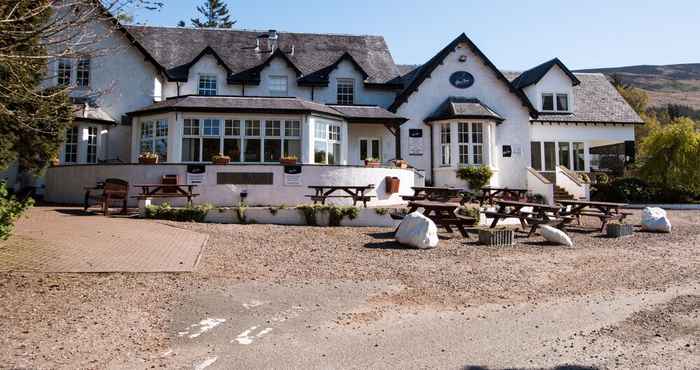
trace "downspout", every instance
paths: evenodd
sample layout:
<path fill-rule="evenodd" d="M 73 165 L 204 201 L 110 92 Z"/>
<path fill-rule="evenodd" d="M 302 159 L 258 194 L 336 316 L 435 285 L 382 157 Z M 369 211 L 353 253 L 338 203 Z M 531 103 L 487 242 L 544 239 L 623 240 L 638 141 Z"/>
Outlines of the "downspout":
<path fill-rule="evenodd" d="M 314 101 L 315 97 L 315 86 L 311 86 L 311 101 Z"/>
<path fill-rule="evenodd" d="M 176 94 L 179 98 L 181 90 L 180 88 L 181 86 L 180 87 L 180 82 L 176 82 L 176 87 L 177 91 Z"/>
<path fill-rule="evenodd" d="M 430 179 L 431 184 L 434 184 L 434 146 L 433 129 L 433 125 L 429 125 L 430 129 L 430 173 L 431 181 Z"/>
<path fill-rule="evenodd" d="M 245 96 L 245 82 L 243 82 L 241 83 L 242 91 L 242 96 Z"/>

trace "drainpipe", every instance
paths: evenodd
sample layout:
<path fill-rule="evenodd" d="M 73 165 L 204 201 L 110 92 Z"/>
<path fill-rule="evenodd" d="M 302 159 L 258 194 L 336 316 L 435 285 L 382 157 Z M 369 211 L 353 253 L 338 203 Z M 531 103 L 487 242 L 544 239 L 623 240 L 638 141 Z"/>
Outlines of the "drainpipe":
<path fill-rule="evenodd" d="M 433 129 L 433 125 L 428 125 L 430 128 L 430 154 L 431 152 L 430 159 L 430 175 L 431 179 L 430 180 L 431 184 L 434 184 L 434 146 Z"/>
<path fill-rule="evenodd" d="M 315 97 L 314 99 L 315 93 L 315 88 L 313 85 L 311 88 L 311 101 L 314 101 Z"/>
<path fill-rule="evenodd" d="M 245 96 L 245 84 L 243 81 L 241 84 L 242 92 L 242 96 Z"/>

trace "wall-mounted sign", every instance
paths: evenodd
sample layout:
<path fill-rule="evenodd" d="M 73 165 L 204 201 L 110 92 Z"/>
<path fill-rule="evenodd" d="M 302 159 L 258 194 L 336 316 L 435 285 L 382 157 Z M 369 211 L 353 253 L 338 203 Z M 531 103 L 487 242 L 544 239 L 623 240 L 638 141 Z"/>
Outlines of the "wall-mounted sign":
<path fill-rule="evenodd" d="M 192 174 L 202 174 L 206 172 L 206 166 L 202 164 L 188 164 L 187 167 L 187 173 Z"/>
<path fill-rule="evenodd" d="M 423 129 L 409 129 L 408 152 L 409 156 L 423 156 Z"/>
<path fill-rule="evenodd" d="M 503 156 L 504 158 L 508 158 L 512 156 L 512 149 L 510 145 L 503 145 L 502 150 Z"/>
<path fill-rule="evenodd" d="M 450 83 L 455 87 L 461 89 L 465 89 L 471 87 L 474 83 L 474 76 L 468 72 L 464 71 L 458 71 L 453 73 L 450 77 Z"/>
<path fill-rule="evenodd" d="M 302 166 L 298 165 L 288 165 L 284 166 L 284 173 L 287 174 L 300 174 L 302 171 Z"/>

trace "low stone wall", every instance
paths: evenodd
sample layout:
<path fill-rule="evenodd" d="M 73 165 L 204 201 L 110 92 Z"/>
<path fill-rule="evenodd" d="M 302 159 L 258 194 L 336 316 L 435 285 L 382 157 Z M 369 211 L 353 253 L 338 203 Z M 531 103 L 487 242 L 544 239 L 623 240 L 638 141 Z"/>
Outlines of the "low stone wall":
<path fill-rule="evenodd" d="M 307 186 L 312 185 L 363 185 L 374 184 L 376 188 L 367 194 L 374 196 L 369 205 L 376 206 L 395 205 L 403 203 L 400 195 L 413 195 L 414 175 L 413 170 L 394 168 L 372 168 L 349 166 L 303 165 L 298 182 L 293 182 L 284 172 L 284 167 L 276 164 L 268 165 L 206 165 L 202 184 L 194 189 L 199 195 L 195 200 L 195 204 L 210 203 L 216 206 L 236 206 L 242 201 L 241 192 L 247 192 L 246 203 L 252 205 L 283 205 L 292 206 L 311 203 L 309 198 L 304 195 L 314 194 Z M 177 175 L 181 183 L 188 182 L 187 165 L 178 164 L 143 165 L 139 164 L 98 164 L 94 165 L 71 165 L 48 168 L 45 178 L 46 182 L 45 201 L 66 204 L 82 204 L 84 197 L 84 189 L 108 178 L 118 178 L 128 181 L 130 185 L 160 183 L 162 175 Z M 227 174 L 261 174 L 271 181 L 266 184 L 221 184 L 222 177 L 227 177 Z M 387 176 L 400 178 L 399 193 L 388 195 L 385 191 Z M 351 203 L 350 199 L 342 198 L 329 199 L 334 204 L 346 205 Z M 129 196 L 135 196 L 140 192 L 139 188 L 131 186 Z M 184 199 L 168 202 L 176 206 L 184 206 Z M 129 206 L 137 206 L 136 199 L 130 197 Z M 161 201 L 154 200 L 155 205 Z"/>
<path fill-rule="evenodd" d="M 307 224 L 306 216 L 301 209 L 293 208 L 278 209 L 273 207 L 267 208 L 246 208 L 240 212 L 235 208 L 212 209 L 207 215 L 204 222 L 230 224 L 252 223 L 259 224 L 294 225 L 302 226 Z M 392 219 L 388 213 L 382 214 L 385 209 L 369 208 L 360 208 L 357 217 L 352 219 L 346 216 L 341 219 L 339 226 L 356 227 L 397 227 L 400 221 Z M 329 226 L 330 220 L 330 213 L 326 210 L 316 211 L 316 224 L 319 226 Z"/>

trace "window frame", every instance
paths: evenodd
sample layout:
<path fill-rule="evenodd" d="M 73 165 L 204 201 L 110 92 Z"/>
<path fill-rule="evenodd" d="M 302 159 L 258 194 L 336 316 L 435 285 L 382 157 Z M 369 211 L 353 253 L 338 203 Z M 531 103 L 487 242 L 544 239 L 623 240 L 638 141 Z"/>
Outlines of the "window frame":
<path fill-rule="evenodd" d="M 200 74 L 198 80 L 198 94 L 196 95 L 203 96 L 218 96 L 218 76 L 215 74 Z M 208 79 L 210 84 L 213 80 L 213 88 L 210 86 L 203 86 L 203 79 Z"/>
<path fill-rule="evenodd" d="M 289 96 L 289 80 L 288 76 L 284 75 L 270 75 L 269 78 L 268 88 L 268 92 L 270 96 L 277 96 L 284 97 Z M 276 90 L 272 88 L 277 86 L 273 81 L 284 81 L 284 90 Z"/>
<path fill-rule="evenodd" d="M 451 123 L 442 123 L 440 126 L 440 167 L 447 167 L 451 166 Z"/>
<path fill-rule="evenodd" d="M 460 166 L 478 166 L 485 165 L 484 146 L 485 148 L 484 135 L 484 123 L 479 121 L 461 121 L 457 123 L 457 139 L 458 155 L 457 159 Z M 480 139 L 478 140 L 476 135 L 480 135 Z M 478 126 L 479 130 L 475 130 Z M 479 161 L 476 160 L 478 156 Z"/>
<path fill-rule="evenodd" d="M 79 159 L 79 141 L 80 143 L 79 126 L 73 126 L 66 129 L 66 138 L 64 142 L 63 151 L 63 163 L 68 164 L 73 164 L 78 163 Z M 70 147 L 73 150 L 69 150 Z M 71 140 L 74 138 L 74 141 Z"/>
<path fill-rule="evenodd" d="M 541 95 L 541 111 L 546 112 L 552 112 L 556 111 L 555 109 L 556 105 L 555 98 L 555 94 L 550 92 L 543 92 Z M 553 100 L 552 101 L 551 109 L 545 109 L 545 97 L 549 97 Z"/>
<path fill-rule="evenodd" d="M 169 129 L 168 120 L 164 118 L 158 119 L 150 119 L 142 121 L 141 124 L 139 138 L 139 154 L 144 152 L 143 144 L 146 142 L 150 143 L 150 152 L 159 154 L 159 162 L 168 162 L 168 139 Z M 162 152 L 157 149 L 157 142 L 162 141 L 165 143 L 164 151 Z M 151 136 L 144 136 L 144 127 L 150 126 Z"/>
<path fill-rule="evenodd" d="M 71 85 L 72 77 L 72 71 L 73 69 L 72 64 L 72 60 L 67 58 L 60 58 L 57 60 L 56 75 L 57 81 L 56 79 L 57 86 L 66 86 L 66 87 Z M 66 82 L 63 80 L 67 78 Z"/>
<path fill-rule="evenodd" d="M 313 158 L 315 164 L 332 165 L 338 165 L 342 163 L 342 146 L 343 142 L 342 127 L 341 123 L 321 122 L 316 121 L 315 124 L 313 142 Z M 323 161 L 321 162 L 316 161 L 316 144 L 320 142 L 325 143 L 325 155 Z M 340 146 L 340 150 L 338 154 L 338 158 L 334 158 L 334 163 L 329 163 L 329 155 L 330 151 L 329 148 L 334 148 L 335 144 Z M 322 132 L 322 137 L 318 137 L 319 132 Z M 320 124 L 322 126 L 322 130 L 318 131 Z"/>
<path fill-rule="evenodd" d="M 91 72 L 91 62 L 90 58 L 79 58 L 76 64 L 76 87 L 81 88 L 90 88 Z"/>
<path fill-rule="evenodd" d="M 87 126 L 86 155 L 86 163 L 93 164 L 98 163 L 98 140 L 99 128 L 96 126 Z"/>
<path fill-rule="evenodd" d="M 355 84 L 355 78 L 336 78 L 336 103 L 339 105 L 355 105 L 355 93 L 356 89 Z"/>
<path fill-rule="evenodd" d="M 565 93 L 556 93 L 555 96 L 555 101 L 556 111 L 561 112 L 569 112 L 570 110 L 569 94 Z M 561 109 L 559 103 L 560 103 L 559 99 L 560 97 L 564 97 L 565 99 L 566 105 L 565 109 Z"/>
<path fill-rule="evenodd" d="M 368 158 L 372 158 L 377 159 L 381 162 L 383 161 L 382 157 L 382 143 L 381 138 L 377 137 L 360 137 L 358 140 L 359 145 L 358 148 L 358 152 L 360 161 L 364 161 Z M 366 141 L 367 155 L 364 159 L 362 156 L 362 151 L 361 149 L 363 140 L 365 143 Z M 374 154 L 373 143 L 377 142 L 377 152 L 375 156 Z"/>

